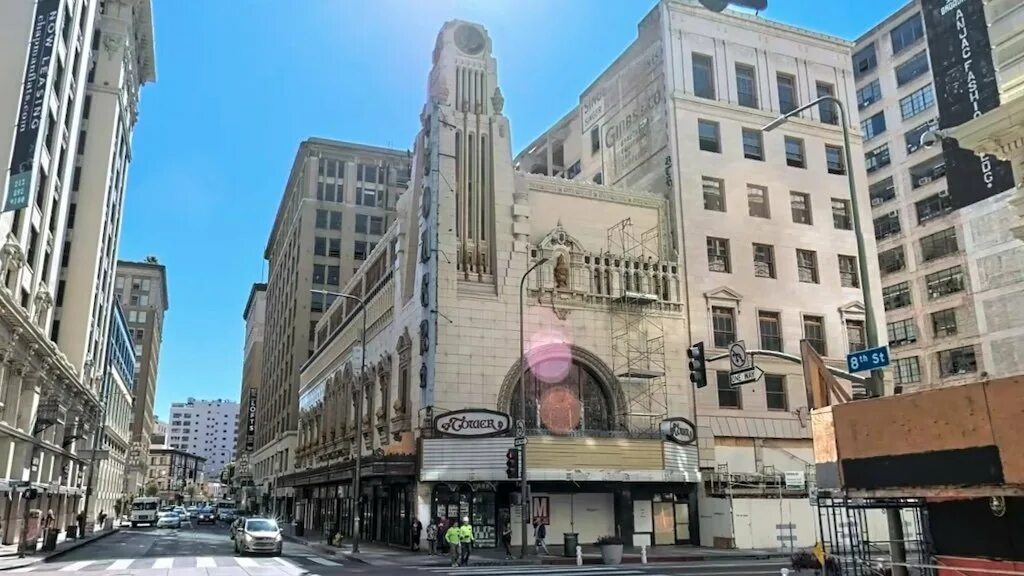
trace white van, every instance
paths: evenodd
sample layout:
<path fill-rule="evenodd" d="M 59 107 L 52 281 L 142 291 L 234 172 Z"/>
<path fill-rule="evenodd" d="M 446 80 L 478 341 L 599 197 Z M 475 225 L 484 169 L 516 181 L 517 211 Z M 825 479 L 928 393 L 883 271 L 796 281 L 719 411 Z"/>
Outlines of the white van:
<path fill-rule="evenodd" d="M 140 524 L 149 524 L 155 526 L 158 518 L 158 510 L 161 499 L 154 497 L 137 497 L 132 501 L 130 515 L 130 522 L 132 527 L 136 527 Z"/>

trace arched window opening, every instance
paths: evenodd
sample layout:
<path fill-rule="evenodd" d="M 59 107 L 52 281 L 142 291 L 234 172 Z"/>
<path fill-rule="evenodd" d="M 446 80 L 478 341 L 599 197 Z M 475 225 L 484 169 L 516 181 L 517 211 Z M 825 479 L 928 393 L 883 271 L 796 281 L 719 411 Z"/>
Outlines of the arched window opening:
<path fill-rule="evenodd" d="M 526 373 L 526 411 L 525 422 L 528 429 L 556 435 L 584 435 L 590 432 L 606 432 L 614 430 L 615 420 L 611 410 L 613 405 L 605 388 L 594 373 L 584 365 L 573 359 L 567 363 L 564 358 L 542 359 L 532 364 Z M 511 413 L 514 419 L 521 418 L 518 385 L 511 398 Z"/>

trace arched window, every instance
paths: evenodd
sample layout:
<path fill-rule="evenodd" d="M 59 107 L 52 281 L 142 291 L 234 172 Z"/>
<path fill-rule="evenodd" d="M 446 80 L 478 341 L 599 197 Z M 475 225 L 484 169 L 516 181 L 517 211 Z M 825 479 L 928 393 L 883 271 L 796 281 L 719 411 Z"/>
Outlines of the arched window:
<path fill-rule="evenodd" d="M 589 432 L 612 431 L 614 427 L 613 406 L 604 387 L 595 374 L 584 365 L 576 361 L 563 358 L 541 359 L 532 364 L 526 374 L 526 427 L 532 430 L 542 430 L 548 433 L 562 435 L 580 435 Z M 518 385 L 511 398 L 511 413 L 515 419 L 521 418 Z"/>

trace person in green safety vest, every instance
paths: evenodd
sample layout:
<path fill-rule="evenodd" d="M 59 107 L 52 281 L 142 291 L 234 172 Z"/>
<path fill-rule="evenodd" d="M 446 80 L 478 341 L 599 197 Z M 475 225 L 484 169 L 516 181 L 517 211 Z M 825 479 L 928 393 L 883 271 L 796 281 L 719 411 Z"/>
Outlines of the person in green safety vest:
<path fill-rule="evenodd" d="M 460 529 L 460 538 L 461 556 L 460 565 L 464 566 L 468 565 L 469 558 L 473 540 L 473 535 L 472 526 L 468 517 L 464 517 Z"/>
<path fill-rule="evenodd" d="M 460 558 L 461 528 L 460 530 L 458 519 L 454 519 L 445 534 L 444 538 L 449 547 L 451 562 L 451 566 L 454 567 L 458 565 Z"/>

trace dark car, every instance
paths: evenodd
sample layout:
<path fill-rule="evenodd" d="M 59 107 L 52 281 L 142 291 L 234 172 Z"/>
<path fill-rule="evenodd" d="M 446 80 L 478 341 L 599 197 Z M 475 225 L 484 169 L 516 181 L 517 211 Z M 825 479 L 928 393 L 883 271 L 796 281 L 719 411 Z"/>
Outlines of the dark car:
<path fill-rule="evenodd" d="M 196 520 L 197 524 L 216 524 L 217 519 L 215 510 L 211 508 L 202 508 L 197 511 L 196 516 Z"/>

